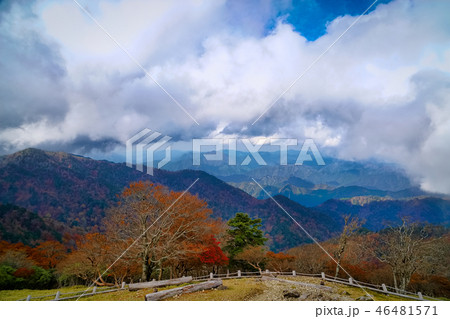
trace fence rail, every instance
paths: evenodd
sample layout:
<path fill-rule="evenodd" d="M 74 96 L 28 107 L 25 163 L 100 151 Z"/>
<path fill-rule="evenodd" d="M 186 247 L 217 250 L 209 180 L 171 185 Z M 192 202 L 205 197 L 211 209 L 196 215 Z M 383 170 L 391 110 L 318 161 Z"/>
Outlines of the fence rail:
<path fill-rule="evenodd" d="M 81 297 L 93 296 L 94 295 L 118 291 L 126 289 L 126 284 L 124 281 L 120 287 L 113 288 L 111 287 L 99 287 L 95 286 L 87 290 L 72 292 L 68 292 L 62 293 L 58 290 L 55 294 L 51 294 L 40 296 L 33 296 L 29 295 L 25 298 L 16 301 L 30 301 L 34 299 L 43 299 L 53 297 L 55 298 L 46 301 L 60 301 L 80 298 Z"/>
<path fill-rule="evenodd" d="M 218 274 L 211 273 L 207 275 L 195 277 L 192 278 L 193 281 L 205 281 L 213 279 L 228 279 L 251 278 L 259 278 L 263 276 L 300 276 L 316 278 L 320 278 L 325 281 L 332 282 L 349 286 L 367 289 L 367 290 L 374 291 L 388 295 L 392 295 L 414 300 L 440 300 L 429 296 L 425 296 L 420 292 L 416 293 L 398 289 L 384 284 L 379 285 L 356 280 L 352 278 L 345 279 L 343 278 L 337 278 L 324 274 L 326 273 L 316 274 L 297 273 L 296 271 L 286 272 L 271 271 L 267 270 L 263 272 L 243 272 L 239 269 L 238 272 Z M 55 301 L 68 300 L 77 298 L 118 291 L 126 289 L 126 284 L 124 281 L 121 286 L 113 289 L 106 287 L 99 288 L 94 286 L 90 292 L 82 292 L 84 291 L 61 293 L 59 291 L 55 294 L 40 296 L 32 296 L 30 295 L 26 298 L 17 301 L 29 301 L 33 299 L 41 299 L 53 297 Z"/>

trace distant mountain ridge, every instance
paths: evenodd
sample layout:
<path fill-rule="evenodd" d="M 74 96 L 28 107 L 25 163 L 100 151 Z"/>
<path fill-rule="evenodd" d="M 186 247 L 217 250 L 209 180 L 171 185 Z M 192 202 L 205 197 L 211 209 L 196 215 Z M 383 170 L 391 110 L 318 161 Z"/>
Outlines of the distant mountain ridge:
<path fill-rule="evenodd" d="M 358 162 L 346 161 L 333 158 L 325 158 L 326 165 L 322 166 L 314 162 L 306 162 L 302 165 L 294 165 L 298 153 L 294 151 L 288 152 L 287 165 L 280 165 L 280 152 L 259 152 L 267 165 L 258 165 L 254 159 L 247 165 L 242 165 L 243 158 L 250 155 L 245 152 L 237 152 L 235 165 L 228 165 L 228 151 L 224 151 L 222 160 L 214 161 L 205 159 L 204 154 L 200 154 L 200 165 L 193 165 L 191 153 L 183 154 L 164 167 L 170 170 L 189 169 L 203 170 L 217 177 L 257 198 L 262 199 L 268 198 L 266 192 L 262 190 L 258 184 L 262 185 L 267 192 L 272 196 L 280 194 L 304 206 L 311 207 L 317 206 L 330 199 L 344 199 L 359 196 L 375 196 L 399 199 L 410 198 L 420 196 L 434 196 L 422 190 L 409 179 L 404 170 L 395 165 L 373 161 Z"/>
<path fill-rule="evenodd" d="M 364 227 L 373 231 L 377 231 L 387 227 L 389 225 L 396 225 L 400 223 L 402 217 L 408 218 L 410 222 L 429 223 L 446 227 L 450 227 L 450 201 L 440 198 L 427 197 L 423 198 L 415 198 L 407 200 L 394 200 L 396 199 L 386 200 L 382 199 L 378 200 L 371 200 L 366 203 L 354 205 L 354 199 L 344 200 L 329 200 L 317 207 L 317 209 L 333 218 L 337 223 L 342 224 L 342 216 L 346 214 L 350 214 L 366 221 Z"/>
<path fill-rule="evenodd" d="M 355 186 L 331 187 L 327 185 L 318 185 L 308 186 L 307 181 L 300 186 L 292 184 L 288 180 L 275 186 L 265 184 L 263 179 L 258 181 L 267 190 L 270 195 L 274 196 L 280 194 L 307 207 L 313 207 L 321 204 L 330 199 L 346 199 L 361 196 L 373 196 L 400 199 L 413 198 L 411 197 L 423 196 L 428 194 L 416 187 L 398 191 L 387 191 L 375 189 L 370 189 L 359 186 Z M 245 191 L 256 198 L 263 199 L 269 196 L 253 181 L 247 181 L 238 183 L 230 182 L 229 184 Z"/>
<path fill-rule="evenodd" d="M 325 166 L 318 165 L 314 162 L 306 162 L 302 165 L 293 165 L 299 153 L 291 150 L 287 154 L 287 165 L 280 165 L 280 152 L 259 152 L 267 165 L 257 165 L 254 159 L 247 165 L 240 165 L 248 153 L 237 151 L 237 165 L 228 165 L 228 151 L 224 150 L 222 161 L 210 161 L 205 159 L 203 155 L 200 156 L 200 165 L 193 165 L 192 153 L 186 153 L 168 164 L 163 168 L 174 171 L 185 169 L 191 169 L 202 170 L 223 180 L 236 183 L 250 181 L 251 177 L 259 180 L 268 178 L 266 185 L 277 185 L 291 178 L 297 178 L 315 185 L 326 185 L 333 187 L 359 186 L 364 188 L 391 191 L 399 191 L 418 186 L 411 182 L 404 170 L 392 164 L 382 163 L 372 161 L 358 162 L 346 161 L 328 157 L 324 158 Z"/>

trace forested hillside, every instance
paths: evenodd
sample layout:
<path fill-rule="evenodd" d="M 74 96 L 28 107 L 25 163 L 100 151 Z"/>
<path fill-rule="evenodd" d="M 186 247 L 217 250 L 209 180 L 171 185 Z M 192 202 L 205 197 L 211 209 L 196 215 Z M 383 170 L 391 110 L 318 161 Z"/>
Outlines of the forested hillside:
<path fill-rule="evenodd" d="M 133 181 L 146 180 L 164 185 L 176 191 L 185 191 L 198 177 L 198 181 L 189 191 L 206 201 L 213 212 L 213 217 L 227 220 L 240 211 L 245 212 L 254 217 L 262 217 L 264 229 L 270 239 L 269 244 L 275 251 L 291 247 L 310 241 L 305 235 L 272 200 L 259 200 L 239 189 L 233 187 L 213 176 L 201 171 L 189 170 L 174 172 L 155 169 L 153 177 L 122 164 L 96 160 L 60 152 L 48 152 L 36 149 L 27 149 L 20 152 L 0 158 L 0 201 L 24 207 L 44 217 L 55 219 L 69 227 L 84 231 L 100 224 L 105 212 L 117 199 L 116 195 Z M 324 213 L 304 207 L 282 196 L 277 196 L 277 200 L 283 203 L 284 208 L 301 223 L 308 227 L 309 231 L 320 240 L 332 237 L 339 229 L 338 223 Z"/>

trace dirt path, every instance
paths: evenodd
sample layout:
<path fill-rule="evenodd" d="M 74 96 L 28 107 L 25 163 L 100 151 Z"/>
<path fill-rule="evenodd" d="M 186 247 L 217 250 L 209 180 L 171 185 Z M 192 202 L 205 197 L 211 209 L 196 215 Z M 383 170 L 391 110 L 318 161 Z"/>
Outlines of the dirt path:
<path fill-rule="evenodd" d="M 310 287 L 306 287 L 289 283 L 276 281 L 263 281 L 260 279 L 255 279 L 263 288 L 262 293 L 255 295 L 249 300 L 260 301 L 266 301 L 273 300 L 271 301 L 296 300 L 303 300 L 316 301 L 320 300 L 327 301 L 354 300 L 344 294 L 339 294 L 337 290 L 333 289 L 330 291 Z"/>

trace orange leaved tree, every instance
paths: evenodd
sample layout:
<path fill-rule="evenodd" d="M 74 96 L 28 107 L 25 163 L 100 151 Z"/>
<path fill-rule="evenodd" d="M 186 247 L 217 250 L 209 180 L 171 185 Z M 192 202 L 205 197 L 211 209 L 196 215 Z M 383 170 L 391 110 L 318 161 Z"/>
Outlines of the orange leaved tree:
<path fill-rule="evenodd" d="M 134 182 L 119 195 L 119 203 L 107 212 L 105 219 L 106 235 L 113 241 L 120 243 L 133 241 L 134 245 L 127 252 L 128 256 L 135 256 L 139 258 L 141 265 L 141 281 L 148 281 L 154 271 L 159 270 L 158 278 L 161 278 L 163 268 L 169 261 L 181 260 L 196 250 L 213 231 L 215 224 L 209 217 L 212 212 L 204 201 L 200 200 L 197 196 L 171 191 L 162 186 L 147 182 Z"/>
<path fill-rule="evenodd" d="M 285 272 L 291 270 L 293 267 L 293 262 L 295 258 L 294 256 L 287 254 L 282 252 L 276 253 L 269 251 L 266 256 L 268 261 L 267 266 L 270 270 L 272 270 L 280 272 Z"/>
<path fill-rule="evenodd" d="M 65 258 L 66 254 L 66 249 L 62 243 L 55 241 L 45 241 L 40 244 L 36 247 L 32 249 L 31 257 L 37 264 L 45 269 L 54 269 L 57 265 L 59 263 Z"/>

